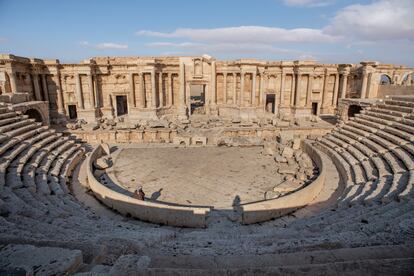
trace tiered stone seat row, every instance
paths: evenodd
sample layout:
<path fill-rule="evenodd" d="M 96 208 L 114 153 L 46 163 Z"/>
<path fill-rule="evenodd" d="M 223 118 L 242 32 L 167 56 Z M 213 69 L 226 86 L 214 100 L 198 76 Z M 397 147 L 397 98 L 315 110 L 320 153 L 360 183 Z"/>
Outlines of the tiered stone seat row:
<path fill-rule="evenodd" d="M 329 134 L 317 140 L 318 146 L 326 152 L 335 160 L 337 165 L 341 167 L 343 179 L 345 186 L 344 192 L 340 198 L 339 204 L 368 203 L 375 201 L 389 202 L 394 199 L 402 199 L 412 192 L 413 187 L 414 153 L 414 127 L 410 126 L 414 124 L 414 102 L 404 102 L 396 100 L 387 100 L 385 103 L 369 107 L 345 124 L 340 125 Z"/>
<path fill-rule="evenodd" d="M 57 198 L 57 195 L 69 195 L 68 180 L 74 168 L 84 156 L 84 149 L 68 137 L 62 137 L 62 133 L 57 133 L 53 130 L 34 121 L 7 109 L 0 113 L 0 135 L 1 139 L 0 146 L 0 193 L 2 202 L 5 203 L 7 211 L 12 214 L 25 214 L 31 217 L 47 214 L 53 215 L 76 213 L 76 209 L 66 211 L 62 206 L 72 204 L 70 198 L 66 196 Z"/>

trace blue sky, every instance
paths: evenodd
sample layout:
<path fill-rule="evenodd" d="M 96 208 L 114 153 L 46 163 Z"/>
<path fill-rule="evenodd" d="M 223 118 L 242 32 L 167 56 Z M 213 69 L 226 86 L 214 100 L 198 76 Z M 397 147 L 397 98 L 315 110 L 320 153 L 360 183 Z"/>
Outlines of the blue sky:
<path fill-rule="evenodd" d="M 195 55 L 208 54 L 220 59 L 255 58 L 270 60 L 314 59 L 326 63 L 356 63 L 363 60 L 375 60 L 385 63 L 394 63 L 414 66 L 414 0 L 371 0 L 363 1 L 341 0 L 211 0 L 199 1 L 191 0 L 118 1 L 78 0 L 64 1 L 40 0 L 36 1 L 22 0 L 0 0 L 0 52 L 32 57 L 47 58 L 57 58 L 64 62 L 78 62 L 83 59 L 95 56 L 120 56 L 177 55 Z"/>

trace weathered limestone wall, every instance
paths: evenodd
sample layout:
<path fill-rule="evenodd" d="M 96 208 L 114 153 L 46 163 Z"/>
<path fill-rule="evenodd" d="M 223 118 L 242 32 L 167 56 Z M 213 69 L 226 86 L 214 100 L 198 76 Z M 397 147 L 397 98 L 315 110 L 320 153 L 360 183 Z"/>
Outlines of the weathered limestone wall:
<path fill-rule="evenodd" d="M 386 85 L 380 85 L 378 89 L 377 97 L 380 98 L 385 98 L 386 96 L 405 95 L 409 95 L 413 96 L 414 94 L 414 85 L 412 86 L 406 86 Z"/>
<path fill-rule="evenodd" d="M 378 96 L 380 78 L 383 74 L 388 75 L 394 85 L 403 85 L 407 76 L 413 73 L 413 69 L 400 66 L 381 64 L 374 62 L 363 62 L 359 65 L 345 64 L 321 64 L 311 61 L 263 61 L 248 59 L 243 59 L 232 61 L 218 61 L 208 56 L 196 57 L 98 57 L 85 60 L 78 64 L 62 64 L 57 60 L 45 60 L 24 58 L 11 55 L 0 55 L 0 93 L 27 93 L 30 100 L 48 101 L 52 121 L 65 120 L 69 118 L 69 105 L 76 106 L 77 118 L 92 122 L 102 117 L 111 118 L 118 116 L 117 96 L 125 96 L 127 100 L 127 116 L 131 119 L 154 119 L 164 115 L 182 118 L 186 118 L 190 115 L 191 105 L 190 91 L 195 84 L 201 86 L 205 97 L 205 114 L 223 116 L 248 118 L 266 116 L 283 116 L 287 114 L 298 117 L 313 114 L 335 114 L 339 98 L 374 98 Z"/>

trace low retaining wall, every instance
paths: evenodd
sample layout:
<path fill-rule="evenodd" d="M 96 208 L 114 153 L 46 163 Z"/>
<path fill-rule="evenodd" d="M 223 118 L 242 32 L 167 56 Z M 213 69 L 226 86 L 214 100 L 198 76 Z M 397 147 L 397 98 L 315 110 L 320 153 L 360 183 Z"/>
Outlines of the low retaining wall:
<path fill-rule="evenodd" d="M 173 206 L 146 201 L 142 201 L 123 194 L 121 194 L 110 189 L 96 180 L 93 174 L 93 165 L 94 161 L 103 155 L 103 150 L 101 146 L 97 146 L 86 160 L 88 168 L 87 175 L 90 188 L 98 199 L 107 206 L 115 210 L 124 215 L 130 215 L 135 218 L 145 221 L 173 226 L 186 227 L 206 227 L 206 217 L 210 209 L 208 208 L 200 208 Z"/>
<path fill-rule="evenodd" d="M 275 199 L 268 200 L 260 202 L 246 204 L 241 206 L 242 210 L 242 224 L 249 224 L 267 221 L 276 218 L 283 216 L 292 212 L 309 204 L 319 195 L 325 183 L 326 171 L 325 167 L 331 162 L 326 155 L 323 155 L 308 142 L 303 142 L 303 151 L 309 155 L 316 164 L 318 166 L 320 174 L 314 181 L 302 189 L 288 195 Z"/>

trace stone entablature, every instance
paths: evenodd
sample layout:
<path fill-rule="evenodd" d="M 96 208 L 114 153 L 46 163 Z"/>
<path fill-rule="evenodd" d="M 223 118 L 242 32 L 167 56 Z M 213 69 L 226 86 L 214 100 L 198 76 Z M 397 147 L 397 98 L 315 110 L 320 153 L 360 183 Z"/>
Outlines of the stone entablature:
<path fill-rule="evenodd" d="M 0 93 L 28 93 L 30 100 L 49 101 L 51 120 L 57 122 L 59 118 L 70 119 L 69 108 L 76 108 L 77 118 L 91 123 L 101 117 L 111 118 L 120 116 L 120 108 L 131 119 L 151 119 L 163 116 L 187 118 L 191 110 L 191 91 L 194 86 L 201 87 L 204 98 L 204 111 L 206 115 L 250 118 L 291 114 L 297 117 L 313 114 L 335 114 L 339 98 L 376 98 L 381 75 L 386 74 L 392 79 L 393 84 L 402 85 L 405 76 L 412 73 L 414 69 L 401 66 L 381 64 L 374 62 L 363 62 L 359 65 L 345 64 L 320 64 L 313 61 L 263 61 L 251 59 L 244 59 L 229 61 L 220 61 L 206 55 L 199 57 L 98 57 L 85 60 L 77 64 L 62 64 L 57 60 L 30 59 L 11 55 L 0 55 Z M 121 100 L 125 101 L 125 107 L 118 106 Z"/>

